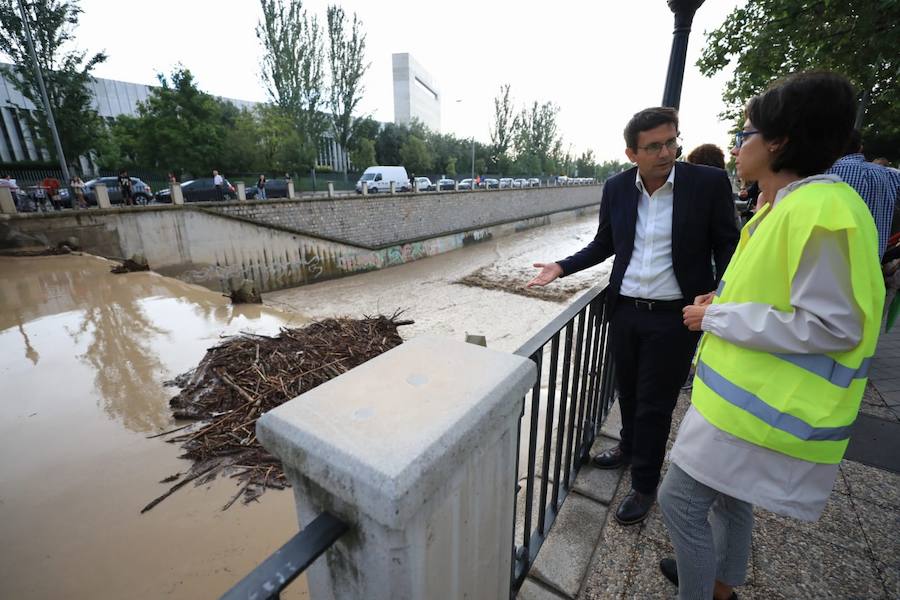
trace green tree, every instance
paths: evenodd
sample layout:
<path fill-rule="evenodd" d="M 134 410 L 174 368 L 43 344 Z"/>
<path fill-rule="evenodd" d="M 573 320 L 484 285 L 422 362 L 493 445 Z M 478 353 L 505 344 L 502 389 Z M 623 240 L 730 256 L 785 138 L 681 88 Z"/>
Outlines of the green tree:
<path fill-rule="evenodd" d="M 433 162 L 433 157 L 429 149 L 424 140 L 415 135 L 410 135 L 401 147 L 400 152 L 401 164 L 405 166 L 410 173 L 422 174 L 428 172 L 432 168 Z"/>
<path fill-rule="evenodd" d="M 370 166 L 376 165 L 375 141 L 368 139 L 362 138 L 356 140 L 355 149 L 350 154 L 351 160 L 357 169 L 364 169 Z"/>
<path fill-rule="evenodd" d="M 492 145 L 492 162 L 498 172 L 506 172 L 510 170 L 512 162 L 509 155 L 513 139 L 513 127 L 515 120 L 515 112 L 510 95 L 510 84 L 505 84 L 500 86 L 500 92 L 494 99 L 494 122 L 490 134 Z"/>
<path fill-rule="evenodd" d="M 697 64 L 704 75 L 711 76 L 735 62 L 734 73 L 722 93 L 727 106 L 722 116 L 740 123 L 746 102 L 764 89 L 774 79 L 800 70 L 827 69 L 841 73 L 850 79 L 860 92 L 860 110 L 858 117 L 867 148 L 895 159 L 900 155 L 900 96 L 897 85 L 900 51 L 900 0 L 749 0 L 732 11 L 720 27 L 707 34 L 705 47 Z"/>
<path fill-rule="evenodd" d="M 295 130 L 302 141 L 301 158 L 304 167 L 311 168 L 315 166 L 319 142 L 328 127 L 328 120 L 323 111 L 327 98 L 324 80 L 324 51 L 322 35 L 317 18 L 303 9 L 301 0 L 260 0 L 263 16 L 256 29 L 257 36 L 263 45 L 262 78 L 270 98 L 292 121 Z"/>
<path fill-rule="evenodd" d="M 558 133 L 557 117 L 559 110 L 558 106 L 551 102 L 540 104 L 536 100 L 530 107 L 522 109 L 515 119 L 514 124 L 514 136 L 517 158 L 517 169 L 524 174 L 548 174 L 557 170 L 560 156 L 562 143 Z"/>
<path fill-rule="evenodd" d="M 454 178 L 457 174 L 457 167 L 456 169 L 457 160 L 455 157 L 451 157 L 446 161 L 445 172 L 446 177 Z"/>
<path fill-rule="evenodd" d="M 106 127 L 94 109 L 88 85 L 92 80 L 91 71 L 107 58 L 102 51 L 89 57 L 86 52 L 63 48 L 73 46 L 75 42 L 74 32 L 82 13 L 77 0 L 33 0 L 25 4 L 25 14 L 33 36 L 35 53 L 44 77 L 48 99 L 54 115 L 63 151 L 69 161 L 73 161 L 103 143 Z M 28 112 L 31 127 L 38 139 L 38 145 L 55 157 L 56 152 L 41 97 L 37 73 L 28 51 L 23 20 L 16 0 L 0 0 L 0 52 L 11 58 L 13 66 L 0 65 L 0 73 L 26 98 L 36 107 L 34 117 Z"/>
<path fill-rule="evenodd" d="M 361 99 L 363 91 L 362 79 L 370 64 L 365 61 L 365 34 L 360 31 L 361 24 L 355 13 L 349 31 L 345 31 L 345 13 L 340 7 L 332 5 L 327 8 L 328 37 L 329 41 L 328 54 L 331 76 L 330 96 L 329 97 L 332 116 L 332 123 L 335 139 L 342 148 L 346 149 L 350 148 L 350 142 L 354 129 L 353 115 Z M 343 168 L 345 182 L 347 178 L 347 167 L 344 163 Z"/>
<path fill-rule="evenodd" d="M 210 95 L 199 90 L 190 71 L 183 67 L 177 67 L 168 79 L 163 73 L 158 75 L 160 86 L 152 89 L 147 101 L 138 106 L 139 116 L 136 123 L 124 120 L 125 128 L 133 132 L 134 160 L 143 166 L 189 173 L 200 177 L 215 168 L 220 168 L 221 152 L 225 137 L 225 124 L 222 104 Z"/>
<path fill-rule="evenodd" d="M 376 160 L 378 165 L 398 165 L 402 164 L 402 160 L 400 150 L 407 138 L 409 134 L 408 128 L 392 123 L 385 123 L 377 135 L 375 139 Z"/>
<path fill-rule="evenodd" d="M 596 165 L 593 176 L 597 178 L 598 181 L 604 181 L 610 177 L 631 168 L 633 166 L 629 163 L 616 160 L 608 160 Z"/>
<path fill-rule="evenodd" d="M 577 171 L 577 175 L 581 177 L 595 177 L 596 164 L 592 150 L 586 150 L 575 162 L 575 167 Z"/>

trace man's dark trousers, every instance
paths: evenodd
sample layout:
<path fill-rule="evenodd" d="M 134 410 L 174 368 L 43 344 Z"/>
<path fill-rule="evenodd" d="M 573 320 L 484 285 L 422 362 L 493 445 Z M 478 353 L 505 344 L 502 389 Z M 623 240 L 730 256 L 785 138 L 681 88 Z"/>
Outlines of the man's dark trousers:
<path fill-rule="evenodd" d="M 658 484 L 674 408 L 681 386 L 685 383 L 700 333 L 689 331 L 683 323 L 681 310 L 677 304 L 665 303 L 665 308 L 656 307 L 652 310 L 645 304 L 619 297 L 613 310 L 610 325 L 610 332 L 622 420 L 621 449 L 631 457 L 632 488 L 644 494 L 654 494 Z"/>

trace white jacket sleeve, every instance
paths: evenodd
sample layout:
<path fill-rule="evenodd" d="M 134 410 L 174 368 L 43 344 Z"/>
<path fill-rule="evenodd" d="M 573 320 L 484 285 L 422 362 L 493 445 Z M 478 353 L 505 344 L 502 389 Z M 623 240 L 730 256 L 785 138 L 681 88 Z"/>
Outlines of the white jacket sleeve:
<path fill-rule="evenodd" d="M 702 329 L 727 341 L 759 351 L 804 354 L 848 351 L 862 340 L 862 322 L 861 311 L 852 296 L 848 245 L 845 232 L 832 232 L 816 228 L 805 248 L 791 286 L 791 304 L 794 311 L 781 311 L 762 303 L 724 303 L 709 305 L 702 322 Z"/>

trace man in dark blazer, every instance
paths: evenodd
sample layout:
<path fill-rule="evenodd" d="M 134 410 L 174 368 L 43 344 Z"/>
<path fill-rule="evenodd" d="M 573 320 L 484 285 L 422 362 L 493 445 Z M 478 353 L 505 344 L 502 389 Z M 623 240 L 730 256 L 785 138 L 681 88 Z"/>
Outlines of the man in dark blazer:
<path fill-rule="evenodd" d="M 594 457 L 594 466 L 611 469 L 631 464 L 632 489 L 615 512 L 615 519 L 625 526 L 643 521 L 654 502 L 673 412 L 680 388 L 687 377 L 699 334 L 688 330 L 681 319 L 684 305 L 707 300 L 716 288 L 739 240 L 731 185 L 724 170 L 675 161 L 680 154 L 677 111 L 670 108 L 649 108 L 635 114 L 625 129 L 626 156 L 638 166 L 611 178 L 604 184 L 597 235 L 584 249 L 556 263 L 535 263 L 542 270 L 527 286 L 539 286 L 595 265 L 615 254 L 608 290 L 611 338 L 622 423 L 620 444 Z"/>

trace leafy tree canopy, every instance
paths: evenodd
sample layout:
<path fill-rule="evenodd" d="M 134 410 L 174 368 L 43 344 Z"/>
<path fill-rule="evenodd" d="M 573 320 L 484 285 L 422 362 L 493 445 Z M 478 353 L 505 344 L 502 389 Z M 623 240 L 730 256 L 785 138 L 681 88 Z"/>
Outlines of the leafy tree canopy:
<path fill-rule="evenodd" d="M 897 83 L 900 52 L 900 0 L 749 0 L 730 13 L 722 25 L 706 35 L 706 45 L 697 64 L 704 76 L 712 76 L 734 62 L 734 74 L 722 93 L 727 107 L 722 116 L 740 123 L 745 103 L 777 78 L 796 71 L 822 69 L 836 71 L 848 77 L 860 92 L 861 110 L 859 119 L 868 153 L 886 155 L 895 161 L 900 153 L 900 96 Z"/>

